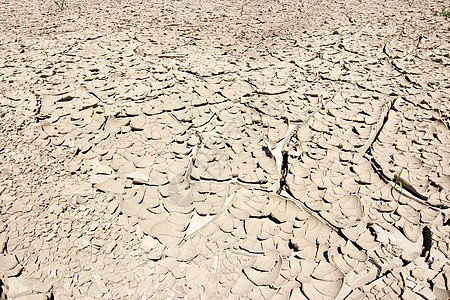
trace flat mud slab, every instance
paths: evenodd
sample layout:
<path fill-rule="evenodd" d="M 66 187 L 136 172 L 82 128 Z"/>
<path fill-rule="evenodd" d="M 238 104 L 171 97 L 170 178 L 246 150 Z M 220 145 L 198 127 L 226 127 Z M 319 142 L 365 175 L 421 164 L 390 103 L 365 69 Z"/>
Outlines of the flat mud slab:
<path fill-rule="evenodd" d="M 449 299 L 450 281 L 450 100 L 450 25 L 445 1 L 270 1 L 108 1 L 10 1 L 0 2 L 0 299 Z"/>

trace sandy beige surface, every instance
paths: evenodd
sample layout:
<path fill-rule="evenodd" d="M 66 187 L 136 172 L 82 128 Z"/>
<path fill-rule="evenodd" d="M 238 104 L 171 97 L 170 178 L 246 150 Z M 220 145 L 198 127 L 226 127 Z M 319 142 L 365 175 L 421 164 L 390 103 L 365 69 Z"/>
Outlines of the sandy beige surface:
<path fill-rule="evenodd" d="M 450 211 L 450 82 L 450 20 L 433 13 L 449 6 L 447 1 L 292 1 L 112 1 L 68 1 L 62 12 L 53 1 L 1 1 L 0 5 L 0 299 L 448 299 L 450 286 Z"/>

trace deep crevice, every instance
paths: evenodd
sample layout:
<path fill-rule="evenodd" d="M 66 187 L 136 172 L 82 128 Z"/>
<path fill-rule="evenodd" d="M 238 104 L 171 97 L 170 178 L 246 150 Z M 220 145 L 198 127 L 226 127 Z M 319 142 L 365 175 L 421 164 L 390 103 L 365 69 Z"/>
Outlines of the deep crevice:
<path fill-rule="evenodd" d="M 6 290 L 7 289 L 3 287 L 5 286 L 2 280 L 0 278 L 0 298 L 1 300 L 6 299 L 7 299 Z"/>
<path fill-rule="evenodd" d="M 425 226 L 422 231 L 423 239 L 423 243 L 421 257 L 424 257 L 426 261 L 428 261 L 430 257 L 430 252 L 432 244 L 432 234 L 430 229 L 426 226 Z"/>
<path fill-rule="evenodd" d="M 267 216 L 269 220 L 270 220 L 276 224 L 280 224 L 285 223 L 279 220 L 271 213 L 272 214 L 270 214 Z"/>
<path fill-rule="evenodd" d="M 288 246 L 291 249 L 295 252 L 298 252 L 300 250 L 297 244 L 293 243 L 291 239 L 289 239 Z"/>
<path fill-rule="evenodd" d="M 412 195 L 407 197 L 421 204 L 426 205 L 434 209 L 446 209 L 441 205 L 435 205 L 428 202 L 428 198 L 418 193 L 410 184 L 399 178 L 402 183 L 402 189 Z M 380 166 L 369 152 L 370 158 L 366 156 L 365 157 L 370 163 L 374 171 L 385 183 L 392 182 L 396 183 L 396 178 L 392 179 L 385 175 Z M 399 194 L 402 196 L 406 197 L 405 195 Z"/>
<path fill-rule="evenodd" d="M 280 186 L 277 192 L 277 194 L 280 194 L 283 189 L 290 194 L 286 181 L 286 179 L 288 172 L 289 168 L 289 164 L 288 160 L 289 156 L 287 151 L 283 151 L 285 152 L 282 152 L 282 160 L 281 171 Z"/>
<path fill-rule="evenodd" d="M 365 154 L 366 154 L 370 153 L 373 145 L 377 140 L 380 134 L 383 129 L 389 118 L 390 111 L 393 110 L 395 111 L 394 106 L 396 99 L 395 99 L 390 103 L 390 108 L 389 106 L 388 111 L 384 117 L 383 121 L 380 127 L 375 135 L 373 139 L 367 147 Z"/>

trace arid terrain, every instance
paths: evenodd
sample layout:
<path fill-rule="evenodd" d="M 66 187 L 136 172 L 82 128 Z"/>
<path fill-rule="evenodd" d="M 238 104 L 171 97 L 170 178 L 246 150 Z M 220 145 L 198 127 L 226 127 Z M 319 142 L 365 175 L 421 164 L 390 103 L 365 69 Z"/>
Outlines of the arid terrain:
<path fill-rule="evenodd" d="M 263 0 L 258 1 L 68 0 L 9 0 L 0 2 L 0 299 L 448 299 L 450 295 L 450 22 L 448 1 Z"/>

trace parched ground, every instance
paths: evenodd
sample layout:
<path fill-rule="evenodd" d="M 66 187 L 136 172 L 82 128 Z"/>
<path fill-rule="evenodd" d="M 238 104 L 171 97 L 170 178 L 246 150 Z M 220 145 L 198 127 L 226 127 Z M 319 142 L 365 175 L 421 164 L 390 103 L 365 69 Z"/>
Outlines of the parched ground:
<path fill-rule="evenodd" d="M 448 299 L 450 295 L 450 118 L 450 20 L 434 12 L 450 8 L 449 1 L 310 1 L 207 1 L 67 0 L 61 11 L 53 0 L 1 1 L 0 7 L 0 299 L 354 299 Z"/>

